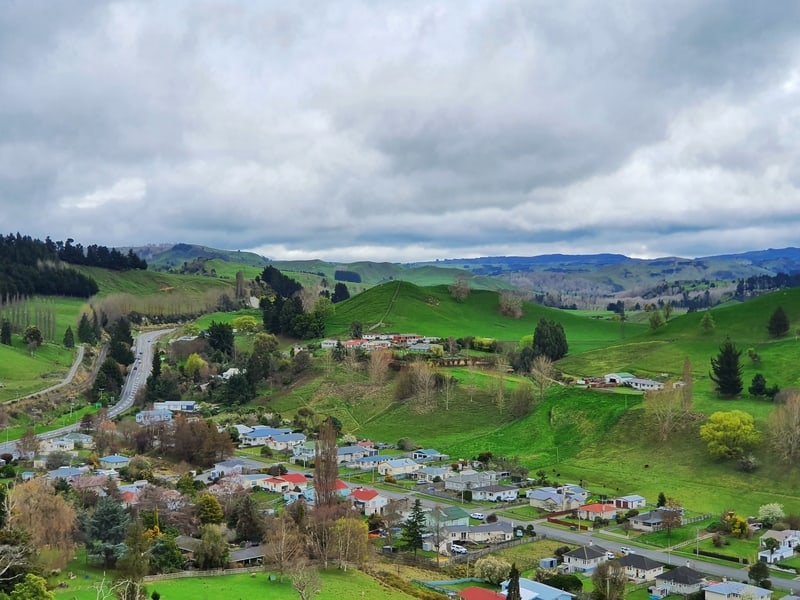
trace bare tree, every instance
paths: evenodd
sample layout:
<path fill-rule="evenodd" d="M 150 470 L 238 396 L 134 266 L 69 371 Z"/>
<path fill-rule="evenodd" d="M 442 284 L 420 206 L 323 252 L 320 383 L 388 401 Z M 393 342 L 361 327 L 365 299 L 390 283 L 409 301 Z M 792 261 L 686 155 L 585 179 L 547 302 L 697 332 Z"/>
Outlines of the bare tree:
<path fill-rule="evenodd" d="M 645 411 L 653 425 L 654 432 L 659 442 L 666 442 L 672 433 L 681 426 L 682 406 L 682 393 L 675 390 L 665 390 L 657 392 L 646 392 L 644 400 Z"/>
<path fill-rule="evenodd" d="M 387 378 L 389 367 L 392 359 L 392 355 L 391 351 L 384 349 L 379 349 L 370 353 L 368 371 L 369 377 L 372 384 L 380 386 L 384 384 Z"/>
<path fill-rule="evenodd" d="M 362 565 L 366 559 L 368 546 L 368 528 L 366 523 L 359 518 L 351 516 L 338 518 L 334 525 L 334 536 L 339 567 L 346 572 L 348 564 Z"/>
<path fill-rule="evenodd" d="M 306 562 L 301 562 L 292 571 L 290 577 L 291 577 L 292 585 L 297 592 L 302 600 L 311 600 L 313 597 L 321 592 L 321 582 L 318 570 L 310 566 Z"/>
<path fill-rule="evenodd" d="M 552 385 L 554 381 L 554 375 L 555 371 L 552 360 L 548 357 L 544 355 L 539 355 L 534 358 L 531 364 L 531 378 L 536 389 L 538 402 L 544 401 L 546 392 Z"/>
<path fill-rule="evenodd" d="M 464 302 L 469 295 L 470 291 L 470 286 L 466 279 L 465 275 L 459 273 L 449 287 L 449 291 L 451 295 L 456 302 Z"/>
<path fill-rule="evenodd" d="M 297 525 L 289 513 L 284 511 L 282 514 L 268 521 L 264 541 L 265 559 L 267 564 L 277 566 L 281 580 L 286 571 L 292 569 L 297 563 L 305 559 L 305 541 Z"/>
<path fill-rule="evenodd" d="M 17 441 L 16 446 L 17 451 L 22 457 L 29 458 L 33 458 L 39 450 L 40 446 L 40 441 L 32 429 L 27 429 Z"/>
<path fill-rule="evenodd" d="M 419 360 L 413 363 L 410 368 L 413 389 L 416 402 L 414 406 L 418 412 L 423 413 L 429 412 L 434 408 L 435 398 L 435 373 L 426 361 Z"/>
<path fill-rule="evenodd" d="M 789 392 L 776 395 L 776 401 L 783 400 L 783 404 L 778 405 L 769 416 L 768 423 L 768 438 L 770 447 L 780 461 L 792 465 L 800 456 L 800 392 Z"/>
<path fill-rule="evenodd" d="M 692 409 L 692 404 L 693 398 L 691 364 L 689 358 L 687 357 L 684 362 L 683 369 L 682 408 L 685 413 L 690 413 Z"/>
<path fill-rule="evenodd" d="M 522 300 L 511 292 L 509 291 L 501 291 L 499 294 L 499 304 L 498 308 L 500 313 L 504 316 L 516 319 L 520 318 L 523 314 L 522 307 Z"/>

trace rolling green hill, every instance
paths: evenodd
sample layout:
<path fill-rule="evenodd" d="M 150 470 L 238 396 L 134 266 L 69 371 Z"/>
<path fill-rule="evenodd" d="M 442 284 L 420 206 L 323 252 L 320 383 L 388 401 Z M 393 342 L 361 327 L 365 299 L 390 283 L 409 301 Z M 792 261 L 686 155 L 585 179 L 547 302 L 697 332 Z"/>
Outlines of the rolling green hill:
<path fill-rule="evenodd" d="M 463 303 L 456 302 L 451 296 L 446 286 L 422 287 L 403 281 L 395 281 L 376 286 L 336 306 L 335 315 L 325 329 L 329 336 L 347 337 L 352 321 L 361 321 L 365 332 L 412 332 L 424 335 L 463 337 L 467 336 L 495 338 L 500 341 L 518 341 L 521 337 L 532 334 L 536 324 L 540 318 L 561 322 L 565 329 L 571 352 L 581 352 L 591 348 L 603 347 L 620 341 L 621 332 L 619 324 L 605 319 L 590 318 L 531 303 L 523 303 L 523 315 L 519 320 L 506 317 L 498 313 L 498 293 L 475 289 Z M 626 324 L 627 335 L 646 330 L 643 324 Z"/>

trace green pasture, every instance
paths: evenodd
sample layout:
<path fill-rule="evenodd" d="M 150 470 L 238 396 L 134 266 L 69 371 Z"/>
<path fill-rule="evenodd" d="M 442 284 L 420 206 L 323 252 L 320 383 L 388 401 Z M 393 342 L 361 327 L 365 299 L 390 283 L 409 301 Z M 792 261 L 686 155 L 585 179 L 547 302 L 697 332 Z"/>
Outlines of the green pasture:
<path fill-rule="evenodd" d="M 375 287 L 336 306 L 335 314 L 326 327 L 326 335 L 347 337 L 352 321 L 362 321 L 365 332 L 411 332 L 428 335 L 463 337 L 468 336 L 495 338 L 499 341 L 518 342 L 523 336 L 532 334 L 539 319 L 544 318 L 562 323 L 570 346 L 570 353 L 579 353 L 588 349 L 604 347 L 620 341 L 621 331 L 618 323 L 605 320 L 588 319 L 582 316 L 530 303 L 523 303 L 523 316 L 517 320 L 498 313 L 498 294 L 493 292 L 475 289 L 463 303 L 454 302 L 446 286 L 439 286 L 424 288 L 402 281 L 395 281 Z M 626 332 L 639 332 L 644 330 L 643 325 L 626 325 Z"/>
<path fill-rule="evenodd" d="M 209 577 L 203 577 L 200 571 L 195 577 L 150 582 L 146 584 L 149 596 L 156 590 L 165 600 L 218 600 L 222 598 L 231 600 L 264 597 L 277 600 L 298 598 L 297 592 L 293 589 L 288 575 L 281 580 L 270 581 L 266 572 Z M 320 572 L 321 592 L 315 598 L 333 600 L 344 598 L 362 598 L 362 590 L 367 598 L 385 598 L 391 600 L 411 599 L 409 595 L 388 587 L 362 572 L 352 568 L 345 572 L 329 568 Z M 96 589 L 92 587 L 102 580 L 102 573 L 94 570 L 80 573 L 79 578 L 72 580 L 58 578 L 67 583 L 68 587 L 55 589 L 56 600 L 94 600 L 98 597 Z M 113 573 L 108 572 L 107 581 L 113 577 Z"/>
<path fill-rule="evenodd" d="M 154 294 L 182 294 L 194 297 L 203 297 L 211 289 L 229 289 L 233 291 L 235 281 L 226 279 L 195 275 L 181 275 L 162 272 L 136 270 L 126 271 L 113 271 L 94 267 L 76 266 L 77 270 L 93 278 L 97 283 L 100 289 L 99 296 L 105 296 L 116 293 L 123 293 L 138 296 L 146 296 Z"/>

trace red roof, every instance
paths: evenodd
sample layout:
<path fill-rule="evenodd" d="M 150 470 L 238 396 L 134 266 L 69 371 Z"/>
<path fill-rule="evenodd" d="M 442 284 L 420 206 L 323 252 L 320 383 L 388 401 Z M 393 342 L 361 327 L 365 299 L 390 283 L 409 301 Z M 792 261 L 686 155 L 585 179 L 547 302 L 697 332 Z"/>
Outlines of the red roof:
<path fill-rule="evenodd" d="M 354 490 L 350 495 L 357 500 L 364 502 L 366 502 L 375 498 L 380 494 L 377 491 L 369 489 L 362 488 Z"/>
<path fill-rule="evenodd" d="M 270 477 L 272 478 L 266 479 L 267 483 L 276 484 L 286 483 L 286 480 L 282 478 L 274 477 Z"/>
<path fill-rule="evenodd" d="M 596 504 L 582 505 L 579 510 L 596 513 L 604 512 L 608 512 L 610 511 L 615 512 L 617 508 L 615 505 L 611 504 L 594 503 Z"/>
<path fill-rule="evenodd" d="M 337 490 L 341 490 L 348 489 L 349 486 L 343 481 L 337 478 L 336 482 L 335 487 Z"/>
<path fill-rule="evenodd" d="M 459 592 L 458 596 L 465 600 L 506 600 L 505 596 L 497 592 L 494 592 L 485 588 L 475 587 L 469 587 Z"/>
<path fill-rule="evenodd" d="M 296 484 L 303 483 L 307 483 L 307 478 L 303 474 L 299 473 L 288 473 L 281 476 L 281 479 L 288 482 Z"/>

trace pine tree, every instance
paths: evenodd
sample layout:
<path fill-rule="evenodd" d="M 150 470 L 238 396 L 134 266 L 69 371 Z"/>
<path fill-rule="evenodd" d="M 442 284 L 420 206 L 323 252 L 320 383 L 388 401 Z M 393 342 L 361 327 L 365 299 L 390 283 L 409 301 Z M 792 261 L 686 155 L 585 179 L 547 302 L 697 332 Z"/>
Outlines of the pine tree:
<path fill-rule="evenodd" d="M 514 562 L 511 568 L 507 590 L 507 600 L 521 600 L 520 581 L 520 572 Z"/>
<path fill-rule="evenodd" d="M 417 498 L 412 506 L 409 517 L 404 521 L 401 528 L 403 544 L 407 550 L 412 550 L 415 556 L 418 549 L 422 549 L 424 536 L 427 532 L 426 519 L 420 500 Z"/>
<path fill-rule="evenodd" d="M 12 333 L 11 324 L 7 319 L 3 319 L 0 325 L 0 343 L 10 346 L 12 342 L 11 339 Z"/>
<path fill-rule="evenodd" d="M 710 376 L 712 380 L 716 385 L 718 393 L 722 396 L 727 397 L 734 397 L 741 393 L 743 388 L 742 377 L 742 367 L 739 361 L 741 350 L 737 350 L 734 344 L 729 339 L 720 347 L 720 351 L 717 357 L 711 359 L 712 372 Z"/>
<path fill-rule="evenodd" d="M 666 505 L 667 501 L 666 497 L 663 491 L 659 493 L 657 501 L 657 507 L 662 507 Z"/>
<path fill-rule="evenodd" d="M 78 340 L 82 343 L 93 345 L 96 341 L 96 338 L 94 334 L 94 330 L 87 314 L 83 313 L 80 319 L 77 332 L 78 336 Z"/>
<path fill-rule="evenodd" d="M 75 348 L 75 336 L 72 332 L 72 327 L 67 327 L 67 329 L 64 333 L 64 348 Z"/>
<path fill-rule="evenodd" d="M 784 335 L 789 331 L 790 325 L 789 319 L 784 310 L 781 306 L 778 306 L 769 318 L 768 327 L 769 334 L 773 337 L 780 337 Z"/>

